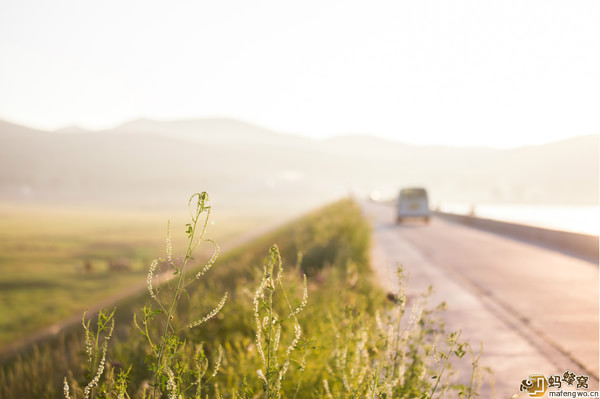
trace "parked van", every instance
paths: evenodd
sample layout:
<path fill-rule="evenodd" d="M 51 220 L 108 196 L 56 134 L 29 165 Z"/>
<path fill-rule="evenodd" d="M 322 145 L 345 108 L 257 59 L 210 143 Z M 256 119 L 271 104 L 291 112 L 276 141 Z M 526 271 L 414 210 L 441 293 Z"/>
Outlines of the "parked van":
<path fill-rule="evenodd" d="M 413 187 L 415 188 L 405 188 L 401 190 L 398 197 L 396 223 L 401 223 L 406 218 L 423 218 L 426 223 L 429 223 L 431 211 L 430 213 L 427 191 L 423 188 Z"/>

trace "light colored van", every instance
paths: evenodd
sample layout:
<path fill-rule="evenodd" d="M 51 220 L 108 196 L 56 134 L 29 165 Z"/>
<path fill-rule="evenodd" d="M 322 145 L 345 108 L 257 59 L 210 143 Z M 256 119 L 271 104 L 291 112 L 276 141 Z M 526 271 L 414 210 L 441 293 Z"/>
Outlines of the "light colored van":
<path fill-rule="evenodd" d="M 424 188 L 416 187 L 411 188 L 405 188 L 401 190 L 398 197 L 396 223 L 400 223 L 406 218 L 423 218 L 426 223 L 429 222 L 431 213 L 429 208 L 429 204 L 427 192 Z"/>

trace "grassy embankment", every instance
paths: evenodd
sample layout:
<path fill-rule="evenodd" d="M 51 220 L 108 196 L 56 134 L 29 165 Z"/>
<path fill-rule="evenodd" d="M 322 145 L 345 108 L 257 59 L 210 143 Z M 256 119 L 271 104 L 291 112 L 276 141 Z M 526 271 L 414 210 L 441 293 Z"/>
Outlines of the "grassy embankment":
<path fill-rule="evenodd" d="M 470 397 L 473 393 L 471 386 L 449 385 L 449 358 L 464 355 L 465 346 L 459 342 L 456 334 L 444 335 L 442 324 L 435 310 L 427 309 L 424 300 L 408 310 L 401 286 L 390 301 L 374 284 L 368 263 L 369 228 L 355 203 L 346 200 L 327 207 L 223 256 L 214 267 L 183 291 L 173 290 L 176 279 L 152 292 L 164 306 L 150 300 L 149 295 L 122 305 L 115 317 L 100 317 L 104 324 L 99 334 L 92 337 L 87 354 L 77 336 L 65 337 L 53 347 L 42 348 L 5 366 L 0 373 L 0 397 L 60 397 L 63 393 L 63 379 L 66 375 L 70 397 L 154 397 L 262 397 L 266 398 L 283 397 L 355 397 L 418 398 L 441 397 L 451 389 L 453 397 Z M 179 298 L 173 317 L 166 316 L 171 298 Z M 228 293 L 227 301 L 217 314 L 210 311 L 221 302 L 224 292 Z M 193 328 L 187 326 L 207 314 L 214 317 Z M 106 341 L 112 321 L 117 321 L 114 336 Z M 131 314 L 135 311 L 139 330 L 132 325 Z M 183 259 L 174 262 L 181 272 Z M 95 322 L 87 327 L 94 334 Z M 90 383 L 99 374 L 98 384 Z M 145 311 L 138 310 L 146 303 Z"/>

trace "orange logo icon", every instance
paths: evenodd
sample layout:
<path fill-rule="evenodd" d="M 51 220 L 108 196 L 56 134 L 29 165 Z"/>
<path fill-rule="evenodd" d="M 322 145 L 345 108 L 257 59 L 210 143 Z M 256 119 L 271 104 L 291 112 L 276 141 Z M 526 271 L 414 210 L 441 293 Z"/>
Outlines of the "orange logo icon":
<path fill-rule="evenodd" d="M 523 381 L 520 388 L 521 391 L 527 391 L 530 397 L 542 397 L 546 392 L 548 388 L 548 384 L 546 379 L 543 375 L 539 374 L 530 375 L 528 379 Z"/>

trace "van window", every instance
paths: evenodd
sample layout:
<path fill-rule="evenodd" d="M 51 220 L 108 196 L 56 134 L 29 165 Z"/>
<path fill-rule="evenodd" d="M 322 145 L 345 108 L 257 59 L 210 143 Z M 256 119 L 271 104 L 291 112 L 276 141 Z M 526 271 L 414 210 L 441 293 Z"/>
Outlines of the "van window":
<path fill-rule="evenodd" d="M 421 188 L 415 188 L 411 189 L 402 189 L 399 196 L 405 199 L 417 199 L 426 198 L 427 194 L 425 190 Z"/>

